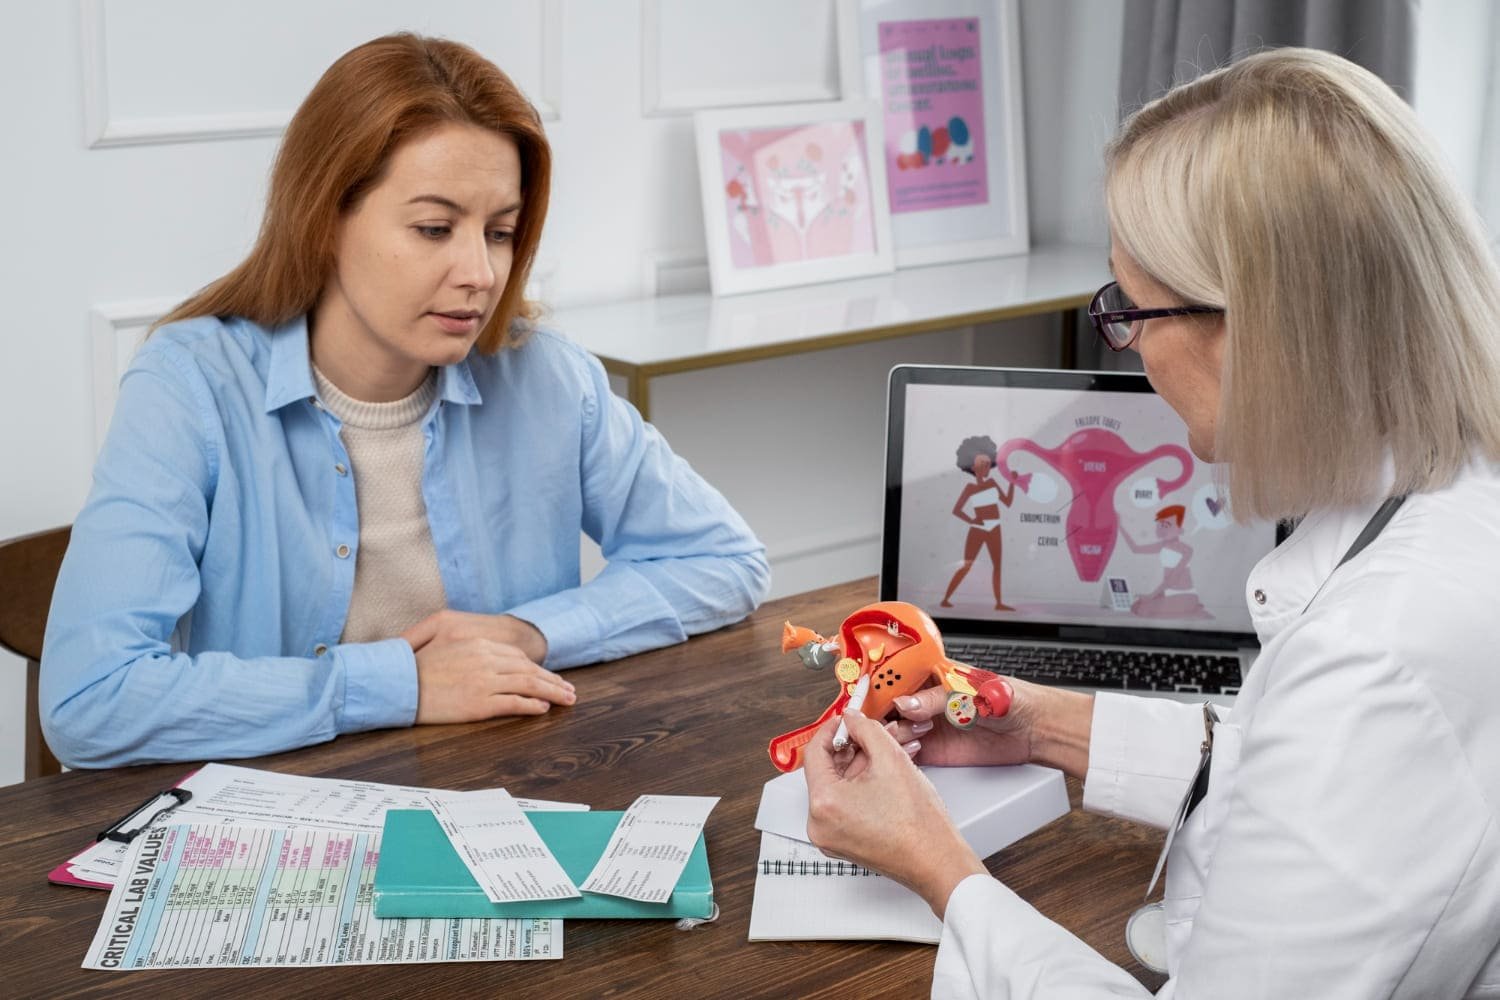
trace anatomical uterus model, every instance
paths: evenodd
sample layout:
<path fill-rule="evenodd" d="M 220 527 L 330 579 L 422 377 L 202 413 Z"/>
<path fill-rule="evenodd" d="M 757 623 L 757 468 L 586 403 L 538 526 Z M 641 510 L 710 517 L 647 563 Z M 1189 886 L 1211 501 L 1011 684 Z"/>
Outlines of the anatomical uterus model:
<path fill-rule="evenodd" d="M 1193 469 L 1193 459 L 1185 448 L 1167 443 L 1145 452 L 1135 452 L 1115 432 L 1100 427 L 1075 431 L 1055 449 L 1046 449 L 1029 439 L 1019 438 L 1008 441 L 997 451 L 996 467 L 1009 478 L 1023 479 L 1010 470 L 1007 459 L 1018 450 L 1032 453 L 1043 460 L 1067 480 L 1075 494 L 1066 514 L 1066 544 L 1081 581 L 1099 581 L 1115 546 L 1118 532 L 1118 516 L 1112 501 L 1118 485 L 1134 471 L 1160 458 L 1176 458 L 1182 467 L 1179 475 L 1171 480 L 1156 479 L 1158 499 L 1188 483 Z"/>

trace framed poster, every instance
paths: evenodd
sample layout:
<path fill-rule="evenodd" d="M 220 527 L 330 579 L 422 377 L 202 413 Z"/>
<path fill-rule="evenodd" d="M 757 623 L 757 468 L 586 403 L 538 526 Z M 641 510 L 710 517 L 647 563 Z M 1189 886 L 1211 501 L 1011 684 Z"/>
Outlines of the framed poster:
<path fill-rule="evenodd" d="M 1029 247 L 1019 57 L 1019 25 L 1015 0 L 839 0 L 841 78 L 846 96 L 865 96 L 879 104 L 884 134 L 884 154 L 897 267 L 1027 252 Z"/>
<path fill-rule="evenodd" d="M 841 102 L 704 111 L 694 117 L 711 282 L 714 294 L 730 294 L 889 272 L 894 265 L 881 130 L 877 108 L 871 103 Z"/>

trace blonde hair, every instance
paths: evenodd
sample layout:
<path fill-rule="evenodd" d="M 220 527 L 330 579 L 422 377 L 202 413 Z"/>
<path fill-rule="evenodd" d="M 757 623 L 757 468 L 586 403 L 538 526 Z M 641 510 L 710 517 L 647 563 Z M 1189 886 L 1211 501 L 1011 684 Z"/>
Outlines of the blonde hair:
<path fill-rule="evenodd" d="M 1394 493 L 1425 492 L 1447 486 L 1476 454 L 1500 461 L 1500 277 L 1475 213 L 1451 182 L 1408 106 L 1372 73 L 1326 51 L 1288 48 L 1258 53 L 1171 91 L 1132 115 L 1107 151 L 1106 197 L 1113 239 L 1143 270 L 1187 301 L 1225 308 L 1228 334 L 1214 456 L 1226 464 L 1237 518 L 1297 517 L 1316 507 L 1361 504 L 1380 498 L 1386 454 L 1394 458 Z"/>

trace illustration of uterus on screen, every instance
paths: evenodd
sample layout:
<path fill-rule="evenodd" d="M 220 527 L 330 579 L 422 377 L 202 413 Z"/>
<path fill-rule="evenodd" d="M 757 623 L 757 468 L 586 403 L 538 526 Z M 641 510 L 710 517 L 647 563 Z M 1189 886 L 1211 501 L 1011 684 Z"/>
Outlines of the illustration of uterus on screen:
<path fill-rule="evenodd" d="M 1119 518 L 1113 501 L 1117 487 L 1131 474 L 1160 459 L 1175 459 L 1181 468 L 1176 478 L 1169 479 L 1156 478 L 1156 495 L 1160 498 L 1186 485 L 1193 474 L 1193 458 L 1184 447 L 1165 443 L 1142 453 L 1134 450 L 1114 431 L 1096 427 L 1075 431 L 1055 448 L 1047 448 L 1028 438 L 1013 438 L 999 447 L 995 465 L 1001 474 L 1030 494 L 1031 474 L 1013 471 L 1009 458 L 1021 451 L 1035 456 L 1059 473 L 1072 487 L 1073 497 L 1067 508 L 1065 543 L 1081 582 L 1099 581 L 1110 559 L 1118 538 Z"/>

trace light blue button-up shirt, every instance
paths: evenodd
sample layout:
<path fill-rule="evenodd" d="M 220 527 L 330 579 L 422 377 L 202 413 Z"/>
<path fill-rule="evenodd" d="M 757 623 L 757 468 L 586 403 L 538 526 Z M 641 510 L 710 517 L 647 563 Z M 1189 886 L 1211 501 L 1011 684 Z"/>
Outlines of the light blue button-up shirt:
<path fill-rule="evenodd" d="M 146 342 L 123 379 L 111 427 L 56 585 L 45 640 L 39 697 L 44 733 L 56 756 L 73 767 L 254 756 L 325 741 L 341 733 L 412 724 L 417 706 L 416 658 L 404 639 L 340 645 L 351 598 L 360 530 L 355 488 L 337 417 L 317 404 L 303 318 L 271 332 L 247 320 L 202 318 L 163 327 Z M 513 615 L 535 624 L 548 641 L 547 667 L 555 669 L 616 658 L 671 643 L 742 618 L 766 596 L 769 574 L 763 548 L 740 516 L 611 390 L 599 362 L 558 335 L 540 329 L 522 347 L 441 368 L 437 398 L 422 422 L 426 446 L 421 490 L 449 608 Z M 608 566 L 580 586 L 579 530 L 599 542 Z"/>

